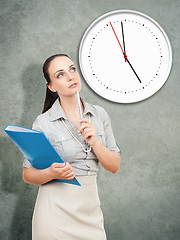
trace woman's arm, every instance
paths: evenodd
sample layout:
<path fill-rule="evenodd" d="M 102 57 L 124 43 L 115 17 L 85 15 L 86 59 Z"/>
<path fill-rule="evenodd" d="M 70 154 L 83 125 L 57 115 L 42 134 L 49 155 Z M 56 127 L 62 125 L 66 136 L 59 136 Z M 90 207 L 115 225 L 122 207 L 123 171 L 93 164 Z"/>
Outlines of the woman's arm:
<path fill-rule="evenodd" d="M 68 163 L 67 162 L 65 163 L 54 163 L 48 168 L 40 170 L 33 167 L 28 168 L 24 167 L 23 170 L 23 179 L 25 183 L 39 185 L 44 184 L 52 180 L 53 179 L 67 179 L 69 180 L 74 178 L 75 176 L 72 166 Z"/>
<path fill-rule="evenodd" d="M 117 154 L 113 152 L 112 152 L 104 146 L 97 140 L 92 146 L 94 152 L 101 164 L 105 169 L 113 173 L 116 173 L 120 167 L 120 156 Z"/>
<path fill-rule="evenodd" d="M 84 118 L 79 120 L 81 122 L 85 122 L 80 126 L 79 131 L 80 132 L 81 132 L 84 138 L 92 147 L 96 156 L 101 163 L 104 168 L 109 171 L 113 173 L 116 173 L 120 166 L 120 156 L 114 152 L 112 151 L 111 151 L 100 143 L 97 137 L 96 131 L 95 127 L 86 119 Z"/>

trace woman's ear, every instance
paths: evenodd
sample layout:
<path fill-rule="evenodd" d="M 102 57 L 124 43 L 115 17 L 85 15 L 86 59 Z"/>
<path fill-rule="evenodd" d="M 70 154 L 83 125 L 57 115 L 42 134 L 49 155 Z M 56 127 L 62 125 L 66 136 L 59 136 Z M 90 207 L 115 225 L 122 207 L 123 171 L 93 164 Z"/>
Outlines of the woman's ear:
<path fill-rule="evenodd" d="M 51 84 L 47 84 L 47 87 L 51 90 L 49 91 L 56 92 L 56 90 L 54 90 Z"/>

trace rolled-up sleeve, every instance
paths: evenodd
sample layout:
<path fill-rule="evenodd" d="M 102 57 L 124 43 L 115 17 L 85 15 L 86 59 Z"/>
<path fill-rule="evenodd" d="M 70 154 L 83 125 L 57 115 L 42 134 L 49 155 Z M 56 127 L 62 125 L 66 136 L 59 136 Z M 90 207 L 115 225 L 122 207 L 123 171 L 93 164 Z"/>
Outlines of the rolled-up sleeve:
<path fill-rule="evenodd" d="M 33 122 L 32 127 L 32 129 L 40 131 L 42 131 L 42 130 L 39 123 L 38 119 L 37 119 Z M 23 167 L 29 168 L 32 167 L 31 163 L 29 162 L 25 156 L 23 158 Z"/>
<path fill-rule="evenodd" d="M 111 120 L 105 109 L 103 108 L 102 114 L 103 120 L 104 130 L 105 134 L 106 146 L 110 151 L 114 152 L 120 156 L 121 155 L 121 151 L 117 143 L 116 142 L 113 132 L 111 125 Z"/>

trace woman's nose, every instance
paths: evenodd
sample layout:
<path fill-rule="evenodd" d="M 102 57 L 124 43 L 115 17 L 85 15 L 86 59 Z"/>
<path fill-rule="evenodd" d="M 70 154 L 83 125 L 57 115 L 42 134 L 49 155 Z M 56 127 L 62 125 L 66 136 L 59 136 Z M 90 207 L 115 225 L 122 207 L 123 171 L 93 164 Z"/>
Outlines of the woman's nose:
<path fill-rule="evenodd" d="M 72 73 L 68 73 L 67 76 L 67 80 L 70 81 L 73 79 L 73 74 Z"/>

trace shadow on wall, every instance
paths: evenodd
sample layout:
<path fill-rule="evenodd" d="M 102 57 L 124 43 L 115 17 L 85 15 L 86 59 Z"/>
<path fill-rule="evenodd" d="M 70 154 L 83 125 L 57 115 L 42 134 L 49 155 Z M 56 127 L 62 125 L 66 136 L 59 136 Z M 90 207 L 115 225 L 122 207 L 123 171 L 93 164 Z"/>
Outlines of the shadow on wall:
<path fill-rule="evenodd" d="M 1 140 L 0 156 L 2 168 L 1 177 L 2 194 L 4 192 L 6 196 L 11 196 L 11 194 L 16 196 L 16 201 L 10 228 L 11 233 L 7 233 L 6 227 L 1 234 L 2 239 L 7 239 L 7 235 L 9 235 L 11 240 L 20 240 L 31 239 L 31 221 L 38 188 L 38 186 L 32 185 L 27 184 L 23 182 L 22 175 L 23 165 L 22 167 L 23 159 L 23 155 L 9 137 L 2 137 Z M 46 86 L 41 73 L 42 66 L 36 65 L 32 65 L 27 68 L 24 71 L 21 79 L 24 91 L 24 100 L 23 113 L 21 119 L 17 125 L 31 128 L 33 122 L 37 116 L 41 113 L 43 106 L 45 94 L 45 90 Z M 4 208 L 9 207 L 4 202 Z M 6 212 L 10 211 L 7 208 L 5 211 Z"/>

